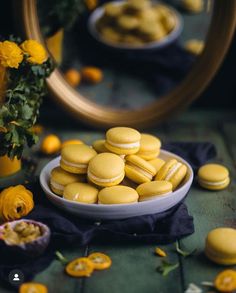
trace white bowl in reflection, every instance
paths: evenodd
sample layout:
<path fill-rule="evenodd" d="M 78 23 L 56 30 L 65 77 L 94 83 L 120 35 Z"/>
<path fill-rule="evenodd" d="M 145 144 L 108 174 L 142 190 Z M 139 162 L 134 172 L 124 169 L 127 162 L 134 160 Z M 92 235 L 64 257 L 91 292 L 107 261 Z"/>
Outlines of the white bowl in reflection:
<path fill-rule="evenodd" d="M 170 33 L 160 40 L 142 44 L 140 45 L 134 45 L 118 43 L 109 42 L 107 39 L 103 38 L 96 28 L 96 24 L 99 19 L 103 16 L 104 12 L 104 8 L 101 6 L 94 10 L 90 16 L 88 20 L 88 29 L 91 35 L 100 43 L 114 49 L 133 50 L 151 50 L 156 49 L 154 50 L 160 49 L 169 45 L 179 38 L 182 32 L 183 28 L 183 19 L 181 15 L 179 14 L 177 10 L 172 7 L 165 4 L 162 5 L 164 5 L 170 10 L 175 19 L 176 24 L 175 27 Z M 117 5 L 121 5 L 121 4 L 126 1 L 115 1 L 114 3 Z"/>

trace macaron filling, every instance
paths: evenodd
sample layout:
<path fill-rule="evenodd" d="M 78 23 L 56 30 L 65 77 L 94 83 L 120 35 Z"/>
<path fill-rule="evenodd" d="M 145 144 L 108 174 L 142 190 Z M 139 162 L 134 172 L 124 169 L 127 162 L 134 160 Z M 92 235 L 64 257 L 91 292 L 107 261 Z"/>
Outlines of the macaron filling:
<path fill-rule="evenodd" d="M 112 178 L 107 179 L 101 178 L 98 177 L 94 175 L 88 170 L 88 177 L 96 182 L 105 183 L 110 183 L 122 178 L 123 178 L 124 174 L 122 172 L 122 174 Z"/>
<path fill-rule="evenodd" d="M 124 149 L 125 149 L 139 148 L 140 147 L 140 143 L 139 141 L 137 142 L 124 144 L 114 143 L 109 140 L 106 140 L 106 142 L 112 146 Z"/>
<path fill-rule="evenodd" d="M 143 175 L 147 177 L 148 179 L 152 180 L 153 176 L 152 174 L 145 170 L 144 170 L 140 167 L 130 162 L 126 162 L 128 163 L 126 164 L 130 166 L 139 172 Z"/>
<path fill-rule="evenodd" d="M 142 197 L 142 196 L 139 197 L 139 201 L 147 201 L 155 199 L 158 197 L 160 197 L 168 195 L 172 193 L 172 191 L 168 191 L 170 192 L 162 193 L 158 194 L 149 196 Z"/>
<path fill-rule="evenodd" d="M 58 183 L 51 179 L 50 182 L 51 186 L 55 189 L 60 190 L 58 191 L 63 191 L 64 190 L 64 186 Z"/>
<path fill-rule="evenodd" d="M 87 169 L 88 165 L 88 164 L 73 163 L 69 162 L 62 158 L 61 157 L 61 162 L 68 166 L 79 168 L 83 169 Z"/>
<path fill-rule="evenodd" d="M 217 186 L 223 185 L 228 182 L 229 178 L 227 176 L 227 178 L 221 181 L 215 182 L 207 181 L 200 178 L 198 178 L 198 181 L 201 183 L 206 185 Z"/>
<path fill-rule="evenodd" d="M 166 181 L 170 180 L 173 175 L 179 170 L 182 165 L 182 163 L 178 162 L 175 164 L 174 165 L 171 169 L 170 167 L 170 169 L 167 173 L 165 179 Z"/>

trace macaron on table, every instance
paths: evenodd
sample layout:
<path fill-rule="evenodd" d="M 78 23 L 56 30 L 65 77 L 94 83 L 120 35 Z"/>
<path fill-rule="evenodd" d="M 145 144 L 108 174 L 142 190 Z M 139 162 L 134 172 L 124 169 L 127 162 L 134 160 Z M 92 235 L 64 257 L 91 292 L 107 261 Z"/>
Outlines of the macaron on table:
<path fill-rule="evenodd" d="M 161 142 L 159 138 L 149 134 L 143 134 L 133 128 L 125 127 L 113 127 L 106 132 L 104 140 L 97 140 L 93 142 L 91 147 L 84 144 L 70 145 L 64 146 L 61 151 L 61 156 L 48 163 L 43 169 L 40 176 L 40 183 L 49 200 L 58 207 L 68 212 L 84 218 L 99 220 L 108 219 L 125 219 L 130 217 L 160 213 L 167 210 L 181 202 L 187 194 L 192 183 L 193 177 L 193 172 L 191 167 L 183 158 L 161 149 Z"/>

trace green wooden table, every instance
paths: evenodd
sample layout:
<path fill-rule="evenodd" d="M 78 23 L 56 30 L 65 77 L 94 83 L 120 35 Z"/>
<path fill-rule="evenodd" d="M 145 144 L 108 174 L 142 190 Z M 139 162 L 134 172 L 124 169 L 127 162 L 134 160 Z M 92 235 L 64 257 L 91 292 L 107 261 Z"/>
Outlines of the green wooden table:
<path fill-rule="evenodd" d="M 48 286 L 49 292 L 62 293 L 71 292 L 92 293 L 105 293 L 109 292 L 116 293 L 173 293 L 184 292 L 190 282 L 201 286 L 201 281 L 212 281 L 217 273 L 224 268 L 214 264 L 207 260 L 203 253 L 205 237 L 210 229 L 221 226 L 228 226 L 236 228 L 236 151 L 236 117 L 235 112 L 225 111 L 213 111 L 189 110 L 180 116 L 154 129 L 149 129 L 150 132 L 160 136 L 163 141 L 209 141 L 215 144 L 218 153 L 216 161 L 225 165 L 230 169 L 232 182 L 227 189 L 219 192 L 206 191 L 197 187 L 192 187 L 186 201 L 190 214 L 194 216 L 195 230 L 194 234 L 180 241 L 180 246 L 190 250 L 197 249 L 197 253 L 187 259 L 175 253 L 175 244 L 160 246 L 168 253 L 168 260 L 180 264 L 178 268 L 165 277 L 161 276 L 156 270 L 160 263 L 160 258 L 153 253 L 157 243 L 149 245 L 134 244 L 112 245 L 109 242 L 105 245 L 89 245 L 82 247 L 71 246 L 61 252 L 69 259 L 87 255 L 92 252 L 97 251 L 104 252 L 112 258 L 113 264 L 109 270 L 96 272 L 88 279 L 76 279 L 68 277 L 64 272 L 61 263 L 55 259 L 47 269 L 36 276 L 34 281 L 43 283 Z M 51 113 L 46 125 L 46 131 L 56 133 L 63 139 L 74 138 L 79 138 L 88 143 L 102 136 L 102 132 L 91 130 L 83 130 L 79 124 L 67 119 L 60 120 L 57 113 Z M 51 158 L 39 156 L 37 152 L 38 145 L 27 154 L 33 155 L 37 162 L 37 166 L 35 176 L 39 175 L 41 169 Z M 10 177 L 9 182 L 17 182 L 21 175 Z M 45 121 L 49 116 L 46 112 L 41 120 Z M 0 293 L 10 292 L 0 287 Z M 203 287 L 203 292 L 215 291 Z"/>

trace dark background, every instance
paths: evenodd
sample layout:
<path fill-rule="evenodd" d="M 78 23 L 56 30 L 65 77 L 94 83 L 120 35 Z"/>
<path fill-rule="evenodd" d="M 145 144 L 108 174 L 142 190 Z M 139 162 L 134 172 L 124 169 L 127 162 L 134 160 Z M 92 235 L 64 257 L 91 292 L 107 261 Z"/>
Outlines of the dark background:
<path fill-rule="evenodd" d="M 203 94 L 195 101 L 191 107 L 195 107 L 214 108 L 218 107 L 231 108 L 236 106 L 236 56 L 236 33 L 235 35 L 230 48 L 220 69 L 217 73 L 215 77 Z M 6 37 L 11 34 L 16 34 L 16 31 L 14 27 L 13 14 L 13 10 L 12 5 L 10 1 L 4 0 L 4 5 L 2 2 L 0 13 L 0 34 L 2 37 Z M 46 104 L 51 104 L 52 102 L 48 100 Z"/>

